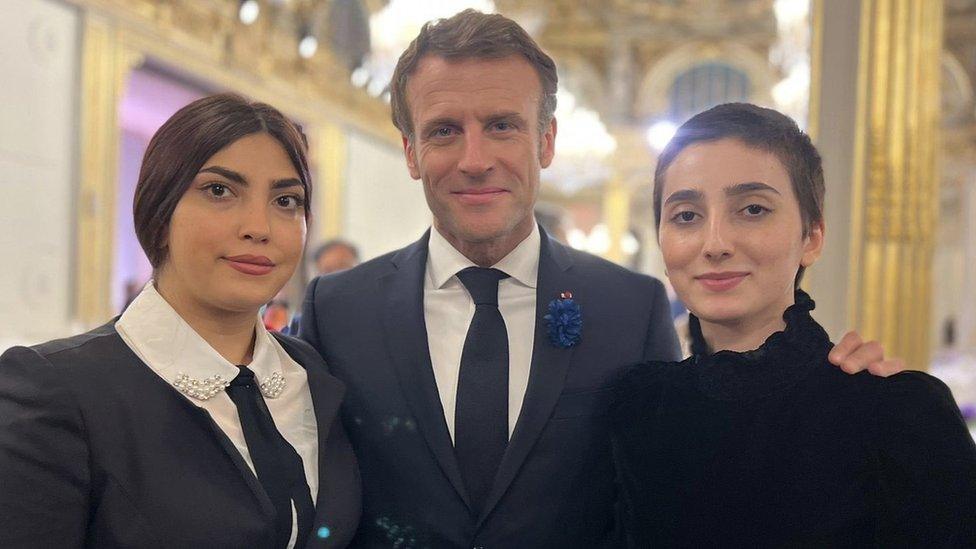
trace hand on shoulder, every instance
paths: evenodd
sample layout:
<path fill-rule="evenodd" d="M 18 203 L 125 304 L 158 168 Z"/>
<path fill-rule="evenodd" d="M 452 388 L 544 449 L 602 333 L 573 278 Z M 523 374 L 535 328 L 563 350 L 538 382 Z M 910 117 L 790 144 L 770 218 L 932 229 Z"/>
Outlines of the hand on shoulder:
<path fill-rule="evenodd" d="M 883 346 L 877 341 L 864 341 L 857 331 L 848 331 L 829 353 L 828 360 L 848 374 L 855 374 L 865 370 L 876 376 L 887 377 L 907 370 L 904 361 L 898 358 L 885 359 Z"/>

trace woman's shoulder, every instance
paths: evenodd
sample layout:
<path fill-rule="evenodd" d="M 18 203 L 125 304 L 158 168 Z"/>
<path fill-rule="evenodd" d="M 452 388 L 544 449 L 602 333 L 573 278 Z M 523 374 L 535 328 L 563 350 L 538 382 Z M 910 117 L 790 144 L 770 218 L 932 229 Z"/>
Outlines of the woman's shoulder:
<path fill-rule="evenodd" d="M 924 456 L 931 467 L 939 467 L 939 462 L 952 461 L 957 462 L 966 461 L 970 474 L 976 475 L 976 445 L 962 417 L 961 412 L 948 387 L 939 379 L 926 373 L 915 371 L 905 371 L 886 378 L 878 378 L 876 384 L 876 400 L 874 413 L 881 451 L 890 457 L 911 455 Z"/>
<path fill-rule="evenodd" d="M 957 417 L 961 420 L 961 414 L 948 386 L 938 378 L 920 371 L 904 371 L 885 378 L 874 378 L 876 384 L 878 413 L 890 420 L 914 421 L 921 419 L 940 417 Z"/>
<path fill-rule="evenodd" d="M 689 358 L 680 362 L 660 361 L 651 361 L 634 364 L 623 368 L 612 383 L 612 404 L 611 408 L 614 415 L 627 415 L 634 405 L 644 408 L 651 402 L 659 398 L 669 389 L 684 384 L 689 378 L 694 358 Z"/>
<path fill-rule="evenodd" d="M 76 365 L 80 363 L 86 363 L 90 359 L 117 352 L 124 344 L 115 329 L 115 320 L 87 332 L 30 346 L 16 346 L 9 349 L 0 356 L 0 364 L 18 363 L 37 364 L 44 364 L 54 367 L 69 364 Z"/>
<path fill-rule="evenodd" d="M 78 409 L 79 395 L 86 392 L 83 386 L 98 386 L 111 379 L 118 370 L 119 358 L 127 348 L 115 330 L 113 321 L 88 332 L 31 346 L 16 346 L 6 350 L 0 357 L 0 399 L 5 402 L 17 417 L 6 418 L 12 421 L 24 422 L 31 418 L 45 422 L 54 416 L 64 418 L 69 423 L 80 421 Z"/>
<path fill-rule="evenodd" d="M 971 546 L 961 540 L 971 539 L 976 530 L 976 516 L 972 513 L 976 500 L 976 445 L 947 386 L 936 377 L 921 372 L 907 371 L 877 381 L 876 417 L 878 433 L 878 464 L 885 490 L 883 520 L 891 526 L 887 533 L 889 538 L 935 546 Z"/>

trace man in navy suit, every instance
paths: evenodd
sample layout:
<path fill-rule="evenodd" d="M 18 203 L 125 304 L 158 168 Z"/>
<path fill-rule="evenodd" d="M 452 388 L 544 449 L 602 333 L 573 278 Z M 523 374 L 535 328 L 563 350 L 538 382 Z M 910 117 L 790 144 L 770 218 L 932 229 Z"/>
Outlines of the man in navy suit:
<path fill-rule="evenodd" d="M 401 132 L 410 176 L 422 182 L 434 227 L 413 244 L 350 270 L 312 281 L 304 304 L 302 336 L 322 353 L 333 373 L 348 385 L 343 416 L 362 471 L 364 510 L 355 543 L 359 547 L 602 547 L 618 545 L 620 532 L 615 519 L 616 489 L 605 416 L 608 386 L 626 364 L 680 358 L 665 291 L 661 282 L 565 246 L 550 238 L 535 222 L 533 211 L 539 189 L 540 171 L 551 163 L 554 154 L 556 74 L 554 63 L 517 24 L 505 17 L 469 11 L 426 26 L 400 58 L 391 86 L 394 123 Z"/>

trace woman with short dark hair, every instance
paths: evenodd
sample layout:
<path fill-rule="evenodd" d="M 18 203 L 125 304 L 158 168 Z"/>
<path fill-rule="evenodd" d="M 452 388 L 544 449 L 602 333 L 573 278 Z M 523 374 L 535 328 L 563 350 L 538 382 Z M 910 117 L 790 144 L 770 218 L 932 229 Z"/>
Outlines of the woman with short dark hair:
<path fill-rule="evenodd" d="M 823 199 L 824 185 L 820 157 L 809 138 L 789 118 L 775 111 L 745 104 L 727 104 L 705 111 L 685 123 L 662 153 L 655 174 L 654 203 L 660 244 L 670 281 L 691 312 L 692 357 L 680 363 L 652 363 L 635 366 L 617 384 L 612 420 L 614 454 L 623 490 L 624 525 L 635 547 L 972 547 L 976 542 L 976 448 L 944 383 L 921 372 L 904 372 L 884 379 L 864 373 L 849 376 L 827 363 L 832 344 L 824 330 L 810 315 L 815 302 L 798 287 L 803 270 L 818 260 L 824 241 Z"/>
<path fill-rule="evenodd" d="M 304 249 L 311 191 L 305 139 L 299 128 L 273 108 L 229 93 L 197 100 L 179 111 L 156 132 L 145 154 L 133 203 L 136 233 L 154 269 L 153 278 L 120 317 L 88 333 L 31 347 L 10 348 L 0 359 L 0 547 L 345 547 L 355 531 L 361 509 L 357 463 L 337 414 L 345 387 L 328 373 L 319 355 L 303 341 L 267 332 L 257 313 L 291 278 Z"/>

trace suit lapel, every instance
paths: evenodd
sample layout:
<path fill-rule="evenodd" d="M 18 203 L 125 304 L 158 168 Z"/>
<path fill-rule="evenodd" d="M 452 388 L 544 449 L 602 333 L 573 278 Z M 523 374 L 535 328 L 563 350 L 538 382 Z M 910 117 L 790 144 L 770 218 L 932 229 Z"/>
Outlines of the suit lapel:
<path fill-rule="evenodd" d="M 313 524 L 327 524 L 334 514 L 329 506 L 334 499 L 331 493 L 335 483 L 331 481 L 329 455 L 327 451 L 330 428 L 335 422 L 345 391 L 341 382 L 327 373 L 327 368 L 318 353 L 306 351 L 286 338 L 273 334 L 292 359 L 306 370 L 309 389 L 311 395 L 317 427 L 318 450 L 318 487 L 315 505 L 315 515 Z"/>
<path fill-rule="evenodd" d="M 200 427 L 211 432 L 226 455 L 235 466 L 243 480 L 254 495 L 261 513 L 271 525 L 275 511 L 270 499 L 254 473 L 245 461 L 243 457 L 226 434 L 216 423 L 209 412 L 203 408 L 195 405 L 182 395 L 168 382 L 159 376 L 147 365 L 118 337 L 117 352 L 122 356 L 124 361 L 140 365 L 148 375 L 146 378 L 149 383 L 164 389 L 171 395 L 173 401 L 199 423 Z"/>
<path fill-rule="evenodd" d="M 574 278 L 568 272 L 572 266 L 572 260 L 560 245 L 551 241 L 546 233 L 540 228 L 542 234 L 536 300 L 535 334 L 529 380 L 519 418 L 501 463 L 491 491 L 479 521 L 479 526 L 498 502 L 515 477 L 548 421 L 563 388 L 575 347 L 563 348 L 553 345 L 549 339 L 546 322 L 543 317 L 548 313 L 548 304 L 562 292 L 573 290 Z"/>
<path fill-rule="evenodd" d="M 403 393 L 428 446 L 435 457 L 440 467 L 465 503 L 470 509 L 470 503 L 463 483 L 438 392 L 430 357 L 424 313 L 423 294 L 429 236 L 429 231 L 418 241 L 391 258 L 397 270 L 380 278 L 381 290 L 386 298 L 380 302 L 387 303 L 388 309 L 382 314 L 387 344 Z"/>
<path fill-rule="evenodd" d="M 235 447 L 226 434 L 216 423 L 207 410 L 188 403 L 187 404 L 193 407 L 193 411 L 211 430 L 226 454 L 235 465 L 244 481 L 255 496 L 262 514 L 267 517 L 269 524 L 273 519 L 275 510 L 266 492 L 255 474 L 245 461 L 239 450 Z"/>

